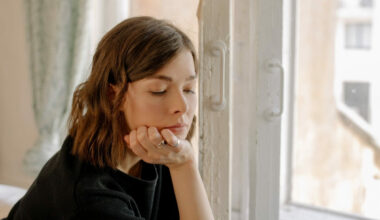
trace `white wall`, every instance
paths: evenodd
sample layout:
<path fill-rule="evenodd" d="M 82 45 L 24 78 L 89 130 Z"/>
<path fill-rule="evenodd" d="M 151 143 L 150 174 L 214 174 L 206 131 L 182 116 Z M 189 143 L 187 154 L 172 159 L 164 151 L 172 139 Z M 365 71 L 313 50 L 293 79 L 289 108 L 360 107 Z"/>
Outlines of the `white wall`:
<path fill-rule="evenodd" d="M 36 126 L 33 118 L 31 88 L 28 69 L 27 48 L 25 33 L 24 10 L 22 0 L 0 1 L 0 103 L 0 184 L 9 184 L 27 188 L 33 180 L 33 177 L 29 176 L 23 171 L 22 160 L 26 150 L 32 146 L 38 135 Z"/>

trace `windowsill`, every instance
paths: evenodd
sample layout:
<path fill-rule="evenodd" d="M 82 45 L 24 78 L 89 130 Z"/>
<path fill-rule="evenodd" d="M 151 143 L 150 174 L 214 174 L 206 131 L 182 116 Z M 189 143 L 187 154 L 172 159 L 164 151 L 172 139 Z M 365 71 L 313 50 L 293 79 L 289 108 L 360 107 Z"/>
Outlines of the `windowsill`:
<path fill-rule="evenodd" d="M 329 210 L 320 208 L 314 207 L 298 204 L 290 204 L 286 205 L 283 205 L 280 209 L 280 220 L 373 220 L 375 219 L 367 218 L 358 215 L 342 213 Z"/>
<path fill-rule="evenodd" d="M 344 104 L 339 102 L 337 102 L 337 108 L 342 117 L 348 122 L 353 125 L 352 128 L 356 130 L 358 134 L 362 136 L 366 141 L 380 149 L 380 141 L 371 125 L 359 116 L 354 111 L 349 108 Z"/>
<path fill-rule="evenodd" d="M 344 49 L 348 51 L 364 51 L 366 52 L 371 51 L 372 47 L 371 49 L 371 46 L 353 46 L 345 45 Z"/>

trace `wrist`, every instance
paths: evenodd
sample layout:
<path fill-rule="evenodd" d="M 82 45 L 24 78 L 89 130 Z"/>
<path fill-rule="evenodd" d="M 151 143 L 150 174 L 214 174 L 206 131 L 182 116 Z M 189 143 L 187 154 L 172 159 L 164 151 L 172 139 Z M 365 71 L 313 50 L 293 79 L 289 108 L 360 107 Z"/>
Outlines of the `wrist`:
<path fill-rule="evenodd" d="M 174 172 L 179 171 L 191 169 L 197 169 L 197 165 L 195 161 L 195 158 L 191 158 L 185 162 L 177 164 L 168 164 L 167 166 L 171 172 L 174 171 Z"/>

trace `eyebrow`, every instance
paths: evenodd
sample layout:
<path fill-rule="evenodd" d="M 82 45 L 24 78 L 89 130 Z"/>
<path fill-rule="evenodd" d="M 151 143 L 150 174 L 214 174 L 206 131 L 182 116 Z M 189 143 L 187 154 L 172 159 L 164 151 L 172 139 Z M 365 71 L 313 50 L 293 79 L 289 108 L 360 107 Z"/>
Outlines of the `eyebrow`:
<path fill-rule="evenodd" d="M 166 76 L 162 75 L 157 75 L 153 76 L 147 77 L 153 79 L 158 79 L 171 82 L 173 81 L 171 77 Z M 186 81 L 190 81 L 196 79 L 197 76 L 196 75 L 193 75 L 189 76 L 187 79 L 186 77 Z"/>

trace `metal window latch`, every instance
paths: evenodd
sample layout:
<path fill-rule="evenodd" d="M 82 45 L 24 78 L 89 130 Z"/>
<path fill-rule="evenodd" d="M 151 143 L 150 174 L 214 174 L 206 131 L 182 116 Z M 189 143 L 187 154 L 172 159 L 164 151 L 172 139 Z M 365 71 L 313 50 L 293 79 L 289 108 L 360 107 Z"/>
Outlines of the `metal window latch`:
<path fill-rule="evenodd" d="M 217 41 L 212 42 L 210 46 L 210 51 L 212 56 L 219 56 L 220 58 L 220 73 L 221 73 L 220 77 L 219 93 L 219 97 L 215 95 L 211 96 L 211 101 L 210 106 L 211 104 L 211 109 L 215 111 L 222 111 L 225 107 L 226 103 L 225 92 L 225 72 L 226 62 L 225 64 L 226 58 L 226 53 L 227 47 L 225 43 L 221 40 L 217 40 Z"/>
<path fill-rule="evenodd" d="M 280 73 L 280 102 L 279 107 L 271 107 L 267 109 L 264 113 L 266 119 L 271 120 L 275 118 L 281 117 L 282 114 L 284 109 L 284 69 L 280 61 L 275 59 L 271 59 L 265 62 L 265 69 L 268 74 L 273 74 Z"/>

